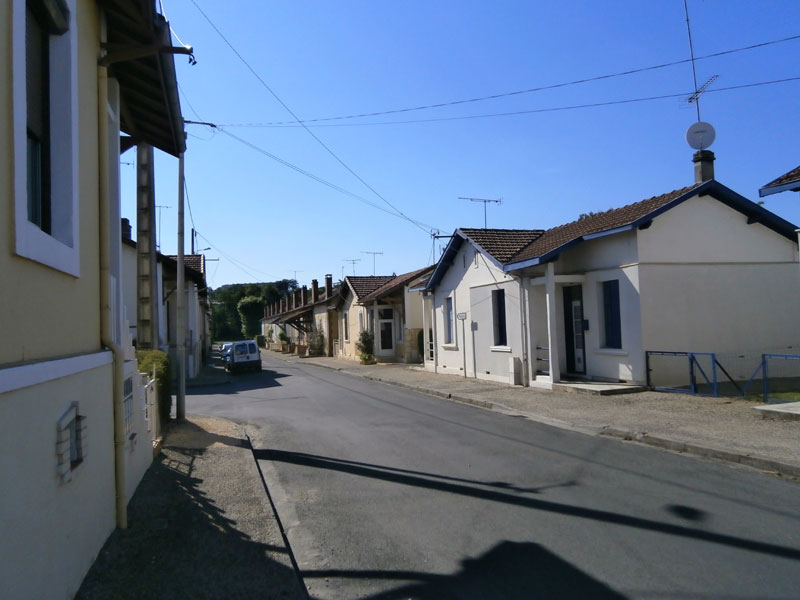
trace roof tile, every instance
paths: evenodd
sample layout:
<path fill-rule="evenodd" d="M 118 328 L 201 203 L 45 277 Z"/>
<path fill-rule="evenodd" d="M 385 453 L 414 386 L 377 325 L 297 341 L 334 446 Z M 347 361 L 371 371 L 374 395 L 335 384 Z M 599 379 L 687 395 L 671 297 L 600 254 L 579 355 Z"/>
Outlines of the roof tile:
<path fill-rule="evenodd" d="M 545 232 L 541 230 L 503 229 L 483 229 L 461 228 L 460 231 L 493 257 L 501 263 L 506 263 L 519 251 L 539 238 Z"/>

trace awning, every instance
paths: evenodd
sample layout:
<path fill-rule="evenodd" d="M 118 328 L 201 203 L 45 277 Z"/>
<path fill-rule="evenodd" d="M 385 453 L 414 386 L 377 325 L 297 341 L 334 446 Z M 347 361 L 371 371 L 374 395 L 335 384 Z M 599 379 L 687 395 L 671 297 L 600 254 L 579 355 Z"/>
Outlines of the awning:
<path fill-rule="evenodd" d="M 107 32 L 106 53 L 100 60 L 101 64 L 108 66 L 111 74 L 120 84 L 121 130 L 131 138 L 123 142 L 123 150 L 138 143 L 146 143 L 175 157 L 185 151 L 185 137 L 174 63 L 174 54 L 188 54 L 191 61 L 191 48 L 173 47 L 168 23 L 163 16 L 156 12 L 154 0 L 98 0 L 106 14 Z"/>

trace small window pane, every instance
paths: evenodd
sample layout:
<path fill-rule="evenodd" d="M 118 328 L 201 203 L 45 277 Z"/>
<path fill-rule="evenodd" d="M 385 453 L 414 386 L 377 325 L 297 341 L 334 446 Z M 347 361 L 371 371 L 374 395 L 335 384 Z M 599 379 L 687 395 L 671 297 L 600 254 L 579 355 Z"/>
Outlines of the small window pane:
<path fill-rule="evenodd" d="M 604 337 L 604 347 L 609 348 L 618 349 L 622 349 L 621 336 L 621 328 L 620 307 L 619 284 L 619 280 L 603 281 L 603 293 Z"/>

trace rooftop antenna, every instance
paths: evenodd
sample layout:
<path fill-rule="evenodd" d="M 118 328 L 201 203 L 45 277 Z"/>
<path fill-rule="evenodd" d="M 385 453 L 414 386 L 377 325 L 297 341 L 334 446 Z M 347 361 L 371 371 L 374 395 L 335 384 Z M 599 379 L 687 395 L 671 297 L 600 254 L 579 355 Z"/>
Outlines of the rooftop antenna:
<path fill-rule="evenodd" d="M 375 276 L 375 259 L 376 255 L 383 255 L 383 252 L 362 251 L 361 250 L 362 253 L 369 254 L 373 255 L 373 276 Z"/>
<path fill-rule="evenodd" d="M 711 146 L 715 139 L 715 130 L 710 124 L 702 121 L 700 111 L 700 97 L 707 89 L 719 76 L 714 75 L 699 88 L 697 84 L 697 77 L 695 64 L 695 60 L 688 7 L 688 0 L 684 0 L 684 5 L 692 69 L 694 92 L 687 100 L 690 104 L 694 103 L 696 108 L 697 118 L 697 122 L 691 125 L 687 131 L 686 136 L 687 143 L 694 149 L 700 151 L 704 151 Z"/>
<path fill-rule="evenodd" d="M 498 199 L 489 199 L 466 197 L 459 197 L 459 199 L 468 200 L 474 202 L 482 202 L 484 205 L 484 229 L 488 228 L 487 227 L 487 211 L 486 207 L 488 203 L 493 203 L 502 204 L 502 198 Z"/>
<path fill-rule="evenodd" d="M 342 258 L 343 262 L 348 262 L 352 264 L 353 272 L 353 276 L 355 276 L 355 264 L 361 261 L 361 259 L 343 259 Z"/>
<path fill-rule="evenodd" d="M 300 270 L 293 270 L 291 269 L 289 270 L 293 272 L 293 278 L 296 284 L 298 283 L 297 280 L 297 273 L 301 273 L 304 271 Z"/>

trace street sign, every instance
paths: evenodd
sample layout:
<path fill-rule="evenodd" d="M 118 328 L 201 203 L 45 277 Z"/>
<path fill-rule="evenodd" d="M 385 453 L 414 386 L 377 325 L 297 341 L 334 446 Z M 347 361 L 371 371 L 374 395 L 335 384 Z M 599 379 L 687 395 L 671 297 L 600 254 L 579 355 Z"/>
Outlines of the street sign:
<path fill-rule="evenodd" d="M 459 312 L 461 313 L 457 313 L 457 319 L 462 321 L 466 320 L 467 316 L 467 313 L 465 312 Z"/>

